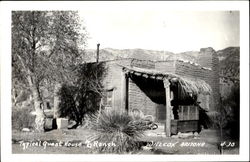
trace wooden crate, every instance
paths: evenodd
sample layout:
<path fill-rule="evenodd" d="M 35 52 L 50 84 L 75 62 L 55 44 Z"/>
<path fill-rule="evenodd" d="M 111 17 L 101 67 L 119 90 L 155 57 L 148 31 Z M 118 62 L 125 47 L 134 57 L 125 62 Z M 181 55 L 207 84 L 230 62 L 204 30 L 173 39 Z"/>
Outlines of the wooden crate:
<path fill-rule="evenodd" d="M 68 119 L 64 118 L 58 118 L 56 119 L 57 129 L 67 129 L 68 125 Z"/>
<path fill-rule="evenodd" d="M 198 120 L 171 120 L 171 134 L 177 134 L 179 132 L 194 132 L 198 131 Z"/>

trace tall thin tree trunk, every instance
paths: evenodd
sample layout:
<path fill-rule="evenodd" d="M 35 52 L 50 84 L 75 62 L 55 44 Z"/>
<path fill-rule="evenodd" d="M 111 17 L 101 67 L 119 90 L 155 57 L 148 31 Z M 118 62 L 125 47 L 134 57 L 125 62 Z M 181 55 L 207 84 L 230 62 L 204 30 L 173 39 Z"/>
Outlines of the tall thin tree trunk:
<path fill-rule="evenodd" d="M 34 103 L 34 108 L 36 113 L 35 126 L 35 130 L 39 132 L 44 132 L 45 119 L 45 115 L 43 109 L 43 105 L 39 90 L 39 84 L 37 84 L 35 80 L 34 74 L 25 64 L 25 62 L 20 55 L 17 54 L 17 56 L 19 59 L 22 65 L 25 70 L 27 75 L 27 79 L 32 95 Z M 33 63 L 34 65 L 34 62 Z"/>
<path fill-rule="evenodd" d="M 35 111 L 36 113 L 35 126 L 35 130 L 38 132 L 44 132 L 45 119 L 45 115 L 43 109 L 43 105 L 42 100 L 40 96 L 40 93 L 38 87 L 33 85 L 31 89 L 33 97 Z"/>
<path fill-rule="evenodd" d="M 12 96 L 11 94 L 12 98 L 12 105 L 15 106 L 16 106 L 17 102 L 17 96 L 16 89 L 14 86 L 12 89 Z"/>
<path fill-rule="evenodd" d="M 59 118 L 60 116 L 59 108 L 60 100 L 60 94 L 59 93 L 62 86 L 62 84 L 58 83 L 56 83 L 54 89 L 54 118 Z"/>

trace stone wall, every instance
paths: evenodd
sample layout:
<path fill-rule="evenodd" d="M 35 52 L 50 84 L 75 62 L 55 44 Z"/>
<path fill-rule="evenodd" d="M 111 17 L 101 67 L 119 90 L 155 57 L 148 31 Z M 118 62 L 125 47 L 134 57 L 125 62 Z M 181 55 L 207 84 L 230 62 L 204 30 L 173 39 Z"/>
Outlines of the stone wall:
<path fill-rule="evenodd" d="M 155 63 L 151 61 L 138 60 L 132 59 L 128 59 L 124 60 L 106 61 L 107 74 L 105 77 L 103 81 L 105 89 L 113 89 L 113 104 L 114 109 L 118 110 L 118 109 L 122 111 L 125 110 L 125 104 L 123 99 L 124 91 L 125 91 L 124 82 L 125 77 L 121 66 L 118 65 L 132 66 L 142 68 L 154 69 L 155 67 Z M 156 114 L 157 109 L 156 108 L 158 104 L 154 103 L 133 81 L 129 78 L 128 91 L 128 100 L 129 110 L 136 109 L 137 109 L 142 111 L 144 115 L 153 115 L 154 117 L 158 114 Z"/>
<path fill-rule="evenodd" d="M 156 110 L 155 108 L 157 104 L 155 103 L 147 96 L 146 95 L 130 78 L 129 80 L 129 108 L 130 110 L 135 109 L 141 110 L 142 111 L 144 115 L 151 115 L 156 116 Z"/>
<path fill-rule="evenodd" d="M 203 67 L 212 68 L 213 64 L 213 60 L 212 59 L 214 52 L 213 48 L 209 47 L 207 48 L 201 48 L 196 62 L 202 66 Z"/>
<path fill-rule="evenodd" d="M 219 111 L 220 105 L 220 86 L 219 69 L 219 60 L 217 55 L 215 51 L 213 51 L 212 60 L 213 60 L 212 69 L 213 77 L 211 82 L 213 83 L 211 85 L 213 89 L 213 94 L 214 102 L 215 110 L 218 111 Z"/>
<path fill-rule="evenodd" d="M 124 59 L 122 60 L 106 61 L 106 70 L 107 68 L 106 75 L 103 80 L 104 88 L 105 90 L 109 90 L 111 89 L 113 90 L 112 103 L 112 107 L 115 109 L 124 110 L 123 95 L 124 87 L 123 82 L 125 78 L 124 79 L 124 74 L 122 70 L 122 66 L 119 65 L 130 66 L 131 62 L 131 59 Z"/>
<path fill-rule="evenodd" d="M 157 104 L 152 101 L 134 82 L 130 79 L 129 80 L 129 108 L 130 110 L 135 109 L 141 110 L 142 111 L 144 115 L 151 115 L 155 116 L 156 114 L 156 110 L 155 108 Z M 138 60 L 134 59 L 132 60 L 131 61 L 131 66 L 141 68 L 151 69 L 155 69 L 155 62 L 148 60 Z"/>
<path fill-rule="evenodd" d="M 213 104 L 214 110 L 218 111 L 220 103 L 219 104 L 220 98 L 219 77 L 219 60 L 217 54 L 214 50 L 214 49 L 210 47 L 208 48 L 202 48 L 200 51 L 199 56 L 200 56 L 197 61 L 200 65 L 206 67 L 211 68 L 212 72 L 211 73 L 211 77 L 209 81 L 209 83 L 211 86 L 213 90 Z"/>

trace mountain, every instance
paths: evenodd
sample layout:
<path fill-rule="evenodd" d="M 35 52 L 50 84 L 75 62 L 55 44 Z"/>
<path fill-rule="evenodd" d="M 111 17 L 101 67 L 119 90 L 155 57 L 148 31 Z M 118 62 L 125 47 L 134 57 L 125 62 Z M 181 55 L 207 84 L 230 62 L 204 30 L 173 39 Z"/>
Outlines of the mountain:
<path fill-rule="evenodd" d="M 220 85 L 220 93 L 222 97 L 224 99 L 235 94 L 238 94 L 239 83 L 240 65 L 240 47 L 229 47 L 222 50 L 217 51 L 217 54 L 219 58 L 219 65 Z"/>
<path fill-rule="evenodd" d="M 164 60 L 171 55 L 174 55 L 174 53 L 165 51 L 147 50 L 141 49 L 120 49 L 104 48 L 106 49 L 101 49 L 99 53 L 99 60 L 102 61 L 112 60 L 126 58 L 132 58 L 144 60 L 150 60 L 155 61 Z M 87 49 L 85 53 L 86 53 L 87 56 L 86 61 L 89 62 L 94 62 L 96 58 L 96 50 L 91 49 Z"/>
<path fill-rule="evenodd" d="M 129 58 L 133 58 L 143 60 L 161 61 L 168 60 L 177 59 L 186 60 L 194 62 L 197 62 L 195 61 L 199 53 L 198 51 L 190 51 L 176 54 L 168 51 L 149 50 L 143 49 L 120 49 L 104 48 L 106 49 L 101 49 L 99 53 L 99 60 L 102 61 L 112 60 L 116 59 Z M 92 62 L 96 61 L 96 50 L 92 49 L 88 49 L 85 51 L 86 55 L 85 59 L 84 61 L 88 62 Z"/>
<path fill-rule="evenodd" d="M 229 47 L 222 50 L 217 51 L 217 54 L 219 58 L 220 64 L 219 63 L 220 75 L 222 76 L 229 77 L 235 79 L 239 79 L 240 67 L 240 47 Z"/>
<path fill-rule="evenodd" d="M 143 60 L 162 61 L 167 60 L 171 60 L 175 59 L 184 60 L 190 61 L 195 63 L 199 62 L 197 60 L 199 57 L 199 51 L 190 51 L 179 53 L 175 53 L 177 54 L 167 51 L 150 50 L 142 49 L 121 49 L 105 48 L 100 50 L 99 55 L 99 61 L 103 61 L 119 59 L 126 58 L 133 58 Z M 217 54 L 219 59 L 219 69 L 220 76 L 224 76 L 234 78 L 239 78 L 239 60 L 240 48 L 238 47 L 229 47 L 224 49 L 216 51 Z M 96 50 L 94 49 L 87 49 L 85 52 L 86 56 L 84 60 L 86 62 L 95 62 L 96 60 Z"/>
<path fill-rule="evenodd" d="M 217 51 L 217 55 L 218 55 L 220 61 L 224 60 L 229 56 L 234 56 L 237 60 L 239 57 L 239 52 L 240 48 L 238 47 L 230 47 Z"/>

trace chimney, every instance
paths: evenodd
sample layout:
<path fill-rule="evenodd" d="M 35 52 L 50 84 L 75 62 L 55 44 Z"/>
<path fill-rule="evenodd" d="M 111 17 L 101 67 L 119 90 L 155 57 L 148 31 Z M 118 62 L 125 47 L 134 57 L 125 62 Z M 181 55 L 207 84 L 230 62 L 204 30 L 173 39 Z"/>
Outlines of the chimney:
<path fill-rule="evenodd" d="M 97 50 L 96 61 L 98 64 L 99 60 L 99 48 L 100 44 L 98 42 L 97 46 Z"/>

